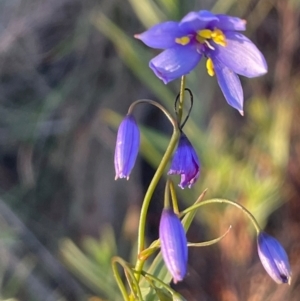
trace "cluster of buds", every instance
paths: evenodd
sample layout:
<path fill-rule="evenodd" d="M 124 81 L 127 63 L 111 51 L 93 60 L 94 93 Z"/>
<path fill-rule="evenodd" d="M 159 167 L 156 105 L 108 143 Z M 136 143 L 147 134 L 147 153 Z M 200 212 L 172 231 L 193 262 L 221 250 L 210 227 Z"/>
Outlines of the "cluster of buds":
<path fill-rule="evenodd" d="M 166 206 L 162 212 L 159 229 L 159 233 L 162 255 L 167 268 L 173 278 L 174 283 L 182 281 L 187 271 L 187 267 L 188 251 L 186 235 L 182 224 L 180 220 L 173 210 Z M 130 113 L 124 118 L 119 127 L 117 137 L 115 152 L 115 163 L 116 179 L 121 178 L 128 178 L 134 166 L 138 154 L 140 143 L 140 132 L 134 116 Z M 272 279 L 278 283 L 290 283 L 291 279 L 291 271 L 287 255 L 280 243 L 276 239 L 259 230 L 257 238 L 258 253 L 261 261 L 265 269 Z M 195 183 L 199 176 L 200 170 L 200 163 L 196 151 L 180 127 L 180 135 L 176 151 L 175 151 L 168 173 L 170 175 L 181 175 L 181 180 L 178 186 L 182 188 L 190 187 Z"/>
<path fill-rule="evenodd" d="M 207 59 L 206 64 L 208 75 L 215 76 L 227 102 L 243 115 L 243 91 L 238 75 L 245 76 L 249 78 L 260 76 L 267 72 L 267 65 L 264 57 L 254 44 L 240 32 L 246 30 L 246 22 L 239 18 L 203 11 L 188 13 L 180 22 L 168 21 L 154 26 L 145 32 L 134 36 L 152 48 L 164 49 L 164 51 L 150 61 L 149 65 L 156 76 L 162 80 L 165 84 L 179 77 L 183 78 L 180 92 L 175 101 L 176 120 L 159 104 L 150 100 L 139 100 L 132 104 L 127 115 L 121 123 L 118 130 L 114 159 L 116 175 L 114 179 L 123 178 L 128 179 L 133 168 L 139 151 L 140 141 L 140 132 L 132 111 L 134 106 L 139 103 L 148 103 L 154 105 L 162 110 L 171 122 L 174 128 L 173 136 L 165 155 L 160 163 L 159 176 L 162 176 L 163 171 L 175 150 L 167 175 L 181 175 L 179 187 L 183 189 L 192 187 L 198 179 L 200 174 L 200 162 L 196 151 L 183 131 L 184 126 L 189 117 L 193 104 L 192 92 L 184 87 L 184 76 L 194 69 L 202 58 Z M 184 227 L 176 211 L 177 204 L 172 195 L 173 208 L 170 207 L 169 197 L 165 193 L 165 202 L 160 221 L 159 230 L 159 243 L 164 263 L 175 283 L 183 280 L 187 273 L 188 255 L 188 244 Z M 279 242 L 261 230 L 252 214 L 242 206 L 235 202 L 227 200 L 221 200 L 239 208 L 249 216 L 257 231 L 257 242 L 258 254 L 263 266 L 272 279 L 279 283 L 291 283 L 291 271 L 287 254 Z M 140 219 L 138 249 L 138 257 L 134 279 L 138 281 L 141 274 L 148 275 L 143 269 L 142 258 L 147 258 L 154 248 L 144 249 L 145 222 L 150 199 L 158 181 L 156 177 L 154 185 L 150 184 L 144 200 Z M 191 106 L 185 120 L 181 123 L 184 94 L 186 90 L 190 93 Z M 173 300 L 183 300 L 180 295 L 172 291 Z M 211 203 L 215 200 L 209 200 L 196 206 Z M 180 95 L 180 104 L 177 112 L 177 103 Z M 132 292 L 140 292 L 136 287 Z M 176 142 L 171 144 L 174 136 Z M 124 292 L 123 286 L 119 287 Z"/>

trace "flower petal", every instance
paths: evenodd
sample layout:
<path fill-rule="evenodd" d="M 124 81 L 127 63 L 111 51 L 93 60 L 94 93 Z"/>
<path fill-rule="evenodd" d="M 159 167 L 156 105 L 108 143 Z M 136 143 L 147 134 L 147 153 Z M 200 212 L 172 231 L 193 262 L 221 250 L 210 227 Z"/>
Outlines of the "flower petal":
<path fill-rule="evenodd" d="M 225 98 L 229 105 L 233 107 L 239 111 L 242 116 L 243 114 L 243 102 L 244 100 L 242 87 L 239 78 L 235 73 L 222 63 L 216 59 L 212 57 L 215 72 L 217 77 L 218 83 L 223 93 Z"/>
<path fill-rule="evenodd" d="M 251 41 L 243 35 L 239 33 L 233 32 L 226 32 L 226 38 L 227 44 L 225 47 L 218 45 L 214 45 L 215 48 L 214 55 L 221 62 L 225 65 L 230 69 L 236 73 L 250 78 L 260 76 L 267 72 L 267 64 L 263 55 Z"/>
<path fill-rule="evenodd" d="M 179 24 L 182 29 L 191 33 L 194 33 L 199 30 L 202 29 L 206 28 L 208 24 L 212 21 L 218 21 L 218 18 L 214 14 L 210 12 L 205 10 L 202 10 L 198 12 L 191 12 L 186 15 L 181 21 Z"/>
<path fill-rule="evenodd" d="M 194 69 L 200 60 L 202 55 L 197 52 L 196 45 L 193 44 L 184 46 L 178 45 L 164 51 L 157 56 L 152 59 L 149 64 L 150 68 L 154 71 L 155 75 L 159 78 L 166 84 L 171 81 L 189 73 L 193 69 Z"/>
<path fill-rule="evenodd" d="M 178 22 L 171 21 L 167 21 L 156 25 L 152 27 L 148 30 L 140 34 L 135 35 L 134 37 L 141 40 L 143 42 L 148 46 L 153 48 L 160 49 L 165 49 L 170 48 L 176 45 L 175 39 L 183 36 L 188 33 L 180 28 Z"/>
<path fill-rule="evenodd" d="M 246 29 L 246 20 L 241 19 L 237 17 L 229 16 L 222 14 L 217 14 L 216 16 L 218 19 L 218 21 L 214 21 L 210 24 L 208 25 L 211 26 L 213 30 L 213 28 L 217 28 L 223 31 L 245 31 Z"/>

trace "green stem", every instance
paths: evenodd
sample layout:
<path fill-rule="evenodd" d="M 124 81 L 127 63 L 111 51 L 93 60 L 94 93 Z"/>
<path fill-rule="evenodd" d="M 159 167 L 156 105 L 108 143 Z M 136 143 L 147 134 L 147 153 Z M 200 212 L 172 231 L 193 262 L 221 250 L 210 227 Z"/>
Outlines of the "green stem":
<path fill-rule="evenodd" d="M 170 179 L 170 189 L 172 202 L 173 208 L 174 213 L 178 215 L 179 213 L 178 202 L 176 193 L 174 185 L 172 181 Z"/>
<path fill-rule="evenodd" d="M 170 179 L 167 179 L 167 180 L 164 193 L 164 209 L 169 209 L 170 207 L 170 191 L 169 193 L 170 187 Z"/>
<path fill-rule="evenodd" d="M 128 114 L 130 114 L 132 113 L 135 106 L 139 104 L 144 103 L 152 105 L 158 108 L 164 113 L 171 123 L 172 123 L 173 127 L 176 127 L 177 125 L 174 119 L 171 114 L 167 111 L 167 109 L 162 106 L 162 105 L 155 101 L 148 99 L 141 99 L 133 102 L 130 106 L 128 110 Z"/>
<path fill-rule="evenodd" d="M 116 256 L 112 258 L 112 262 L 114 274 L 117 280 L 119 287 L 121 290 L 124 300 L 129 301 L 130 299 L 128 295 L 125 287 L 118 272 L 116 264 L 120 264 L 123 268 L 125 272 L 126 277 L 133 294 L 135 294 L 135 293 L 131 284 L 130 285 L 131 280 L 134 285 L 138 295 L 140 301 L 143 301 L 143 299 L 140 288 L 136 279 L 133 271 L 127 262 L 122 259 L 122 258 Z M 128 275 L 130 276 L 130 280 L 128 279 Z"/>
<path fill-rule="evenodd" d="M 182 216 L 200 207 L 201 206 L 214 203 L 224 203 L 232 205 L 238 208 L 243 211 L 251 221 L 253 224 L 258 234 L 261 230 L 261 229 L 258 223 L 255 218 L 250 211 L 249 211 L 243 206 L 233 201 L 225 199 L 212 199 L 210 200 L 202 201 L 202 202 L 195 204 L 181 212 L 180 216 L 181 215 Z"/>
<path fill-rule="evenodd" d="M 178 124 L 182 123 L 181 122 L 183 111 L 184 98 L 185 86 L 185 76 L 183 76 L 181 77 L 180 94 L 179 100 L 178 113 Z"/>
<path fill-rule="evenodd" d="M 127 291 L 120 276 L 117 266 L 117 263 L 121 264 L 122 266 L 124 265 L 120 263 L 121 258 L 117 257 L 113 257 L 112 260 L 112 267 L 114 276 L 121 292 L 123 297 L 124 301 L 130 301 Z"/>
<path fill-rule="evenodd" d="M 145 239 L 145 233 L 146 217 L 151 198 L 156 187 L 158 182 L 163 174 L 165 168 L 177 144 L 179 138 L 180 132 L 176 124 L 170 142 L 162 159 L 158 167 L 145 195 L 141 210 L 139 225 L 138 238 L 138 254 L 144 249 Z"/>
<path fill-rule="evenodd" d="M 184 75 L 181 79 L 180 94 L 180 100 L 178 112 L 180 119 L 175 122 L 171 115 L 167 112 L 165 108 L 158 103 L 151 100 L 145 99 L 139 100 L 133 103 L 130 107 L 128 113 L 131 113 L 135 105 L 142 103 L 149 103 L 161 109 L 169 119 L 173 125 L 173 133 L 168 146 L 164 155 L 151 181 L 144 198 L 141 210 L 138 233 L 138 245 L 137 249 L 138 253 L 138 258 L 136 263 L 135 268 L 137 272 L 136 277 L 138 282 L 140 277 L 140 272 L 142 271 L 145 259 L 139 258 L 139 254 L 144 250 L 145 246 L 145 237 L 146 219 L 149 206 L 151 199 L 158 182 L 162 176 L 166 166 L 168 163 L 178 142 L 180 135 L 180 130 L 178 126 L 180 122 L 182 115 L 184 97 L 185 81 Z"/>

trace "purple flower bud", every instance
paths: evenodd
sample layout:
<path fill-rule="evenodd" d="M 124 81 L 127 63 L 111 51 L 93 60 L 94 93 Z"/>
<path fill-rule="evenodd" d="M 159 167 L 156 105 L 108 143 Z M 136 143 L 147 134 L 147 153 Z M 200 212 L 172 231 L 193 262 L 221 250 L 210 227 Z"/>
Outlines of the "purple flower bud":
<path fill-rule="evenodd" d="M 137 124 L 133 115 L 128 114 L 123 120 L 120 125 L 118 131 L 116 144 L 114 161 L 116 174 L 115 179 L 121 178 L 125 178 L 129 179 L 129 176 L 133 167 L 134 166 L 139 149 L 140 141 L 140 133 Z"/>
<path fill-rule="evenodd" d="M 265 269 L 272 279 L 279 284 L 284 283 L 290 283 L 291 279 L 291 271 L 287 254 L 281 245 L 276 239 L 269 235 L 264 232 L 260 232 L 257 239 L 258 247 L 258 253 L 261 261 Z"/>
<path fill-rule="evenodd" d="M 177 216 L 173 211 L 173 210 L 168 208 L 163 210 L 161 217 L 159 229 L 159 233 L 161 248 L 162 256 L 168 270 L 172 276 L 175 284 L 179 281 L 182 281 L 186 273 L 187 266 L 188 252 L 186 235 L 182 224 L 180 220 Z"/>
<path fill-rule="evenodd" d="M 200 165 L 198 157 L 195 150 L 190 142 L 187 137 L 183 134 L 181 134 L 177 148 L 172 161 L 170 169 L 168 173 L 170 175 L 177 174 L 181 174 L 181 181 L 179 185 L 183 190 L 187 186 L 190 188 L 195 183 L 199 176 L 200 172 Z"/>

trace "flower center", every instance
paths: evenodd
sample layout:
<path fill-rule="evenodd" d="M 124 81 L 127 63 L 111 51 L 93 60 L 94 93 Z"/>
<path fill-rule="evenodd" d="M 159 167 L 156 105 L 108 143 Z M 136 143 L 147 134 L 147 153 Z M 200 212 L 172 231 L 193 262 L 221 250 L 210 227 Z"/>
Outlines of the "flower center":
<path fill-rule="evenodd" d="M 211 43 L 212 40 L 215 44 L 225 47 L 227 44 L 226 37 L 224 33 L 219 29 L 215 28 L 214 30 L 206 29 L 204 29 L 197 31 L 195 35 L 193 35 L 183 36 L 175 39 L 176 43 L 181 45 L 184 46 L 188 44 L 192 41 L 195 41 L 199 43 L 204 46 L 204 45 L 210 49 L 215 51 L 215 49 Z M 206 65 L 207 71 L 210 76 L 214 76 L 215 75 L 214 66 L 213 62 L 211 58 L 207 58 Z M 205 53 L 205 50 L 202 49 L 197 51 L 201 52 Z"/>
<path fill-rule="evenodd" d="M 201 30 L 197 32 L 197 34 L 196 38 L 198 42 L 202 44 L 207 43 L 211 46 L 209 43 L 209 40 L 213 40 L 213 42 L 224 47 L 226 46 L 226 38 L 223 32 L 219 29 L 216 29 L 216 27 L 213 31 L 208 29 Z"/>
<path fill-rule="evenodd" d="M 201 44 L 206 44 L 209 48 L 214 50 L 213 46 L 210 44 L 210 40 L 211 40 L 215 43 L 224 47 L 226 46 L 226 38 L 224 33 L 219 29 L 215 28 L 214 30 L 206 29 L 201 30 L 197 31 L 196 35 L 194 36 L 197 42 Z M 184 46 L 190 43 L 191 39 L 191 36 L 185 36 L 177 38 L 175 40 L 176 43 Z"/>

